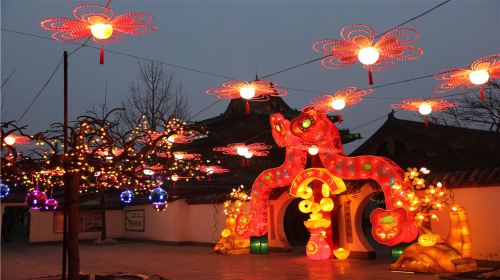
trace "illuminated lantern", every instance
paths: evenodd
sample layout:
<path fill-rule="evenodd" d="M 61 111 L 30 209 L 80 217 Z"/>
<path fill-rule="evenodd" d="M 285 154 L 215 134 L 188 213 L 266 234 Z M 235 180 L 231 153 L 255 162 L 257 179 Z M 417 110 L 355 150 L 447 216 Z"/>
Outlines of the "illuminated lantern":
<path fill-rule="evenodd" d="M 200 171 L 205 173 L 209 176 L 208 177 L 210 181 L 210 176 L 214 174 L 220 174 L 229 172 L 229 169 L 222 168 L 221 166 L 213 165 L 201 165 L 199 168 Z"/>
<path fill-rule="evenodd" d="M 212 150 L 217 152 L 221 152 L 224 154 L 232 155 L 236 155 L 244 157 L 242 160 L 242 167 L 245 167 L 245 159 L 251 159 L 254 156 L 263 157 L 268 155 L 269 151 L 272 147 L 263 143 L 253 143 L 247 145 L 243 143 L 231 143 L 226 146 L 222 147 L 217 147 Z M 249 160 L 248 165 L 249 167 Z"/>
<path fill-rule="evenodd" d="M 134 194 L 133 191 L 129 190 L 125 190 L 120 193 L 120 201 L 123 203 L 128 204 L 132 202 L 134 198 Z"/>
<path fill-rule="evenodd" d="M 198 160 L 202 157 L 201 156 L 200 154 L 193 154 L 182 152 L 174 152 L 173 154 L 175 159 L 180 160 Z"/>
<path fill-rule="evenodd" d="M 168 196 L 167 192 L 162 188 L 159 186 L 153 190 L 149 196 L 149 200 L 151 200 L 153 204 L 153 205 L 158 204 L 166 203 Z"/>
<path fill-rule="evenodd" d="M 308 148 L 308 153 L 313 156 L 318 154 L 319 150 L 317 146 L 312 146 Z"/>
<path fill-rule="evenodd" d="M 307 200 L 302 200 L 299 204 L 299 210 L 303 213 L 309 213 L 311 212 L 311 208 L 313 204 L 314 203 L 310 200 L 309 200 L 305 199 Z"/>
<path fill-rule="evenodd" d="M 162 212 L 166 210 L 168 206 L 167 202 L 162 202 L 164 203 L 153 203 L 153 208 L 158 212 Z"/>
<path fill-rule="evenodd" d="M 115 17 L 113 11 L 106 6 L 94 4 L 86 4 L 75 7 L 73 14 L 76 19 L 62 18 L 47 18 L 40 23 L 41 27 L 50 31 L 54 31 L 51 38 L 63 42 L 70 42 L 77 41 L 92 37 L 93 41 L 102 45 L 118 43 L 124 41 L 124 35 L 136 35 L 150 33 L 156 30 L 156 27 L 150 23 L 153 19 L 153 15 L 142 13 L 131 13 L 120 15 Z M 104 48 L 100 49 L 100 63 L 104 64 Z"/>
<path fill-rule="evenodd" d="M 397 60 L 414 60 L 420 58 L 423 54 L 423 49 L 409 44 L 413 42 L 419 37 L 419 33 L 415 29 L 409 28 L 395 28 L 377 37 L 374 31 L 370 26 L 361 24 L 354 24 L 343 27 L 340 32 L 341 40 L 333 39 L 320 40 L 314 43 L 313 50 L 326 56 L 322 60 L 323 67 L 334 70 L 352 65 L 358 61 L 368 70 L 369 76 L 369 85 L 373 84 L 372 70 L 376 72 L 394 68 Z"/>
<path fill-rule="evenodd" d="M 306 246 L 306 253 L 309 258 L 313 260 L 325 260 L 330 259 L 332 255 L 332 251 L 326 240 L 326 235 L 325 228 L 310 228 L 311 236 Z"/>
<path fill-rule="evenodd" d="M 333 110 L 337 111 L 339 123 L 343 122 L 342 121 L 342 117 L 340 111 L 346 107 L 349 107 L 358 103 L 362 100 L 363 97 L 373 92 L 373 89 L 359 89 L 359 90 L 355 87 L 348 87 L 341 89 L 332 94 L 329 94 L 316 97 L 311 100 L 312 105 L 316 110 L 324 112 L 329 112 Z"/>
<path fill-rule="evenodd" d="M 429 247 L 435 245 L 439 237 L 439 236 L 436 235 L 431 233 L 427 233 L 419 236 L 418 241 L 419 244 L 424 247 Z"/>
<path fill-rule="evenodd" d="M 301 198 L 306 200 L 312 197 L 313 193 L 313 192 L 312 188 L 306 185 L 302 185 L 297 188 L 297 193 L 296 195 Z"/>
<path fill-rule="evenodd" d="M 4 143 L 10 146 L 17 144 L 19 145 L 22 144 L 26 144 L 30 143 L 32 139 L 30 137 L 21 135 L 9 134 L 3 139 Z"/>
<path fill-rule="evenodd" d="M 51 198 L 47 200 L 43 209 L 49 211 L 53 211 L 57 209 L 58 207 L 58 201 L 52 198 Z"/>
<path fill-rule="evenodd" d="M 417 111 L 424 116 L 424 121 L 427 128 L 428 125 L 428 115 L 432 112 L 438 112 L 443 111 L 456 106 L 456 103 L 449 102 L 443 99 L 432 99 L 428 100 L 416 99 L 408 99 L 403 101 L 403 103 L 399 104 L 393 104 L 392 107 L 394 108 L 398 108 L 410 111 Z"/>
<path fill-rule="evenodd" d="M 212 96 L 216 96 L 220 99 L 231 99 L 242 98 L 246 100 L 246 114 L 250 114 L 250 108 L 249 101 L 267 101 L 271 97 L 281 97 L 287 95 L 287 91 L 283 89 L 277 87 L 277 83 L 269 80 L 257 80 L 249 83 L 248 81 L 234 80 L 224 83 L 220 88 L 214 88 L 207 90 L 207 94 Z"/>
<path fill-rule="evenodd" d="M 32 191 L 26 196 L 26 197 L 25 201 L 26 205 L 34 210 L 38 210 L 45 206 L 47 199 L 47 197 L 45 193 L 36 189 Z"/>
<path fill-rule="evenodd" d="M 322 198 L 320 202 L 321 210 L 325 212 L 329 212 L 333 210 L 334 206 L 334 203 L 332 199 L 327 197 L 323 198 Z"/>
<path fill-rule="evenodd" d="M 341 247 L 333 251 L 333 253 L 337 259 L 342 260 L 344 260 L 348 258 L 350 254 L 350 250 L 349 250 Z"/>
<path fill-rule="evenodd" d="M 221 237 L 225 237 L 224 238 L 231 236 L 231 230 L 227 228 L 226 227 L 223 231 L 222 229 L 221 236 Z"/>
<path fill-rule="evenodd" d="M 10 190 L 9 186 L 6 184 L 0 182 L 0 198 L 4 198 L 5 197 L 9 194 Z"/>
<path fill-rule="evenodd" d="M 248 153 L 244 154 L 244 157 L 247 159 L 249 159 L 253 157 L 253 153 L 251 152 L 246 152 Z"/>
<path fill-rule="evenodd" d="M 486 56 L 475 61 L 471 64 L 470 68 L 450 68 L 442 69 L 434 75 L 434 78 L 442 82 L 434 88 L 434 92 L 439 93 L 443 93 L 454 89 L 460 87 L 465 90 L 468 90 L 480 86 L 480 98 L 484 101 L 485 97 L 484 92 L 484 84 L 486 84 L 490 78 L 495 79 L 500 78 L 500 54 L 491 54 L 493 55 Z"/>

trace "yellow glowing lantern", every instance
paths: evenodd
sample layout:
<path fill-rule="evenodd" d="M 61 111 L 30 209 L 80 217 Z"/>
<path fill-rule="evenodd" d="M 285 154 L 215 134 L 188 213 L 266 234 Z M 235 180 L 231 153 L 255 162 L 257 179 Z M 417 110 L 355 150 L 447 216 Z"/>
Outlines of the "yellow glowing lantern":
<path fill-rule="evenodd" d="M 241 156 L 244 156 L 249 153 L 249 151 L 247 147 L 241 146 L 243 147 L 238 147 L 237 150 L 237 154 Z"/>
<path fill-rule="evenodd" d="M 340 98 L 333 100 L 331 104 L 332 108 L 338 111 L 344 109 L 346 105 L 346 103 L 344 99 Z"/>
<path fill-rule="evenodd" d="M 9 135 L 5 137 L 4 140 L 4 141 L 6 144 L 11 146 L 15 144 L 16 140 L 15 138 Z"/>
<path fill-rule="evenodd" d="M 255 88 L 254 88 L 250 86 L 246 86 L 248 87 L 243 87 L 239 89 L 240 95 L 241 97 L 248 100 L 254 97 L 255 95 Z"/>
<path fill-rule="evenodd" d="M 371 65 L 377 62 L 379 58 L 379 53 L 377 49 L 373 47 L 365 47 L 367 48 L 362 48 L 358 53 L 358 59 L 362 64 L 367 65 Z"/>
<path fill-rule="evenodd" d="M 308 200 L 304 200 L 299 203 L 299 210 L 303 213 L 310 213 L 311 211 L 311 207 L 313 203 L 312 201 Z"/>
<path fill-rule="evenodd" d="M 314 214 L 310 214 L 310 219 L 313 220 L 321 220 L 323 217 L 324 216 L 320 213 L 312 213 Z"/>
<path fill-rule="evenodd" d="M 418 241 L 419 244 L 424 247 L 429 247 L 435 245 L 438 239 L 438 236 L 431 233 L 427 233 L 419 236 Z"/>
<path fill-rule="evenodd" d="M 308 153 L 313 156 L 318 154 L 319 150 L 317 146 L 312 146 L 308 148 Z"/>
<path fill-rule="evenodd" d="M 113 28 L 111 24 L 100 23 L 96 23 L 96 24 L 91 25 L 90 29 L 93 36 L 98 39 L 103 40 L 107 39 L 112 36 L 113 32 Z"/>
<path fill-rule="evenodd" d="M 348 258 L 350 254 L 350 250 L 340 247 L 339 249 L 333 250 L 333 252 L 336 258 L 340 260 L 344 260 Z"/>
<path fill-rule="evenodd" d="M 418 109 L 419 113 L 423 115 L 428 115 L 432 112 L 432 108 L 430 104 L 426 103 L 422 103 L 422 105 L 421 103 Z"/>
<path fill-rule="evenodd" d="M 311 212 L 314 213 L 319 213 L 322 209 L 321 205 L 318 203 L 313 203 L 311 207 Z"/>
<path fill-rule="evenodd" d="M 303 199 L 307 199 L 311 198 L 313 194 L 313 190 L 309 187 L 304 185 L 301 185 L 297 190 L 297 196 Z"/>
<path fill-rule="evenodd" d="M 334 207 L 334 203 L 332 199 L 330 198 L 322 198 L 320 202 L 321 207 L 322 211 L 327 212 L 328 212 L 332 211 Z"/>
<path fill-rule="evenodd" d="M 323 197 L 329 197 L 330 195 L 330 186 L 327 184 L 323 183 L 322 186 L 322 193 Z"/>
<path fill-rule="evenodd" d="M 475 85 L 482 85 L 486 83 L 489 79 L 489 75 L 488 71 L 483 69 L 484 70 L 479 70 L 471 71 L 469 74 L 469 81 Z"/>

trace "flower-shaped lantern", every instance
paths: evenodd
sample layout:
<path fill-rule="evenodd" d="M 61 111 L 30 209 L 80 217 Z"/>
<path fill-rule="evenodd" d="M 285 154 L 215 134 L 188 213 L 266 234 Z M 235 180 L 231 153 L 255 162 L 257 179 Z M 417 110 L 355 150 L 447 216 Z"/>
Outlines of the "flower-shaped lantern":
<path fill-rule="evenodd" d="M 224 83 L 220 88 L 214 88 L 207 90 L 207 94 L 212 96 L 216 96 L 220 99 L 233 99 L 242 98 L 246 100 L 246 114 L 250 114 L 250 108 L 249 101 L 267 101 L 270 97 L 287 96 L 287 91 L 283 89 L 277 87 L 277 83 L 269 80 L 258 80 L 251 82 L 244 81 L 238 80 L 234 80 Z"/>
<path fill-rule="evenodd" d="M 342 40 L 332 39 L 321 40 L 314 43 L 313 50 L 328 56 L 322 59 L 323 67 L 334 70 L 352 65 L 359 60 L 368 71 L 369 75 L 369 85 L 373 84 L 372 70 L 376 72 L 394 68 L 396 64 L 395 60 L 414 60 L 420 58 L 423 54 L 423 50 L 418 47 L 409 45 L 419 37 L 419 33 L 415 29 L 407 28 L 395 28 L 376 37 L 374 31 L 370 26 L 362 24 L 354 24 L 343 27 L 340 32 Z"/>
<path fill-rule="evenodd" d="M 201 155 L 199 154 L 192 154 L 184 152 L 177 151 L 179 152 L 174 152 L 173 155 L 176 160 L 197 160 L 201 159 Z"/>
<path fill-rule="evenodd" d="M 361 98 L 373 92 L 373 89 L 359 89 L 359 90 L 355 87 L 348 87 L 341 89 L 332 94 L 323 95 L 315 97 L 311 101 L 312 105 L 316 110 L 325 112 L 334 111 L 338 111 L 338 118 L 340 124 L 342 121 L 342 117 L 340 111 L 346 107 L 348 107 L 358 103 L 363 99 Z"/>
<path fill-rule="evenodd" d="M 150 33 L 156 30 L 156 27 L 150 23 L 154 19 L 152 15 L 144 13 L 129 13 L 121 15 L 115 17 L 114 12 L 106 6 L 102 6 L 97 4 L 87 4 L 78 6 L 72 11 L 75 19 L 65 18 L 48 18 L 43 20 L 40 24 L 42 28 L 50 31 L 54 31 L 51 38 L 63 42 L 70 42 L 82 40 L 91 37 L 94 42 L 103 45 L 117 43 L 124 41 L 124 35 L 136 35 Z M 104 48 L 100 49 L 100 64 L 104 64 Z"/>
<path fill-rule="evenodd" d="M 32 140 L 30 137 L 22 135 L 9 134 L 4 137 L 3 140 L 4 143 L 10 146 L 16 145 L 20 145 L 29 144 Z"/>
<path fill-rule="evenodd" d="M 213 165 L 201 165 L 199 168 L 200 171 L 206 173 L 208 176 L 209 181 L 210 179 L 212 174 L 220 174 L 229 172 L 229 169 L 222 168 L 221 166 Z"/>
<path fill-rule="evenodd" d="M 249 166 L 249 159 L 255 156 L 264 157 L 268 155 L 269 151 L 272 147 L 263 143 L 255 143 L 247 145 L 243 143 L 231 143 L 226 146 L 222 147 L 217 147 L 213 149 L 214 151 L 229 155 L 237 155 L 243 157 L 242 162 L 242 166 L 245 167 L 245 161 Z"/>
<path fill-rule="evenodd" d="M 443 93 L 454 89 L 460 87 L 467 90 L 480 86 L 480 96 L 483 102 L 485 98 L 483 85 L 487 83 L 490 78 L 496 79 L 500 77 L 500 54 L 495 54 L 486 56 L 475 61 L 471 64 L 470 68 L 449 68 L 441 70 L 434 75 L 434 78 L 443 82 L 434 88 L 434 93 Z"/>
<path fill-rule="evenodd" d="M 393 104 L 392 107 L 394 108 L 398 108 L 410 111 L 417 111 L 424 116 L 425 125 L 428 126 L 428 115 L 432 112 L 438 112 L 446 110 L 457 105 L 455 103 L 449 102 L 443 99 L 432 99 L 428 100 L 416 99 L 408 99 L 399 104 Z"/>

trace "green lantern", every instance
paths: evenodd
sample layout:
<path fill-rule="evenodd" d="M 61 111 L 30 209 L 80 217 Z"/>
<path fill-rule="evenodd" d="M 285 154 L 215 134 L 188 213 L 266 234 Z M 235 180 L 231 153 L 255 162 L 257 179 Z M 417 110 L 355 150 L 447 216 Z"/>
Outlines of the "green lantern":
<path fill-rule="evenodd" d="M 260 236 L 251 236 L 250 239 L 250 253 L 253 254 L 268 254 L 268 238 L 267 233 L 266 235 Z"/>

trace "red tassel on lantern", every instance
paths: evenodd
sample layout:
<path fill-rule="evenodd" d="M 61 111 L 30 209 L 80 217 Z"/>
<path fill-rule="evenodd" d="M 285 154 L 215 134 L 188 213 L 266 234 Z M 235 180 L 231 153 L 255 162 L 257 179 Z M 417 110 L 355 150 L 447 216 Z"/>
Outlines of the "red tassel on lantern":
<path fill-rule="evenodd" d="M 428 127 L 428 116 L 425 116 L 424 119 L 425 127 Z"/>
<path fill-rule="evenodd" d="M 480 97 L 483 102 L 484 102 L 485 98 L 484 88 L 481 84 L 480 89 Z"/>
<path fill-rule="evenodd" d="M 100 48 L 100 64 L 104 64 L 104 49 L 102 48 Z"/>
<path fill-rule="evenodd" d="M 250 105 L 248 101 L 246 101 L 246 109 L 245 113 L 248 114 L 250 114 Z"/>
<path fill-rule="evenodd" d="M 242 162 L 240 163 L 242 163 L 242 167 L 245 167 L 245 158 L 242 158 Z"/>
<path fill-rule="evenodd" d="M 343 120 L 341 114 L 339 110 L 338 115 L 338 123 L 342 123 Z"/>
<path fill-rule="evenodd" d="M 250 159 L 246 159 L 247 165 L 247 167 L 250 167 Z"/>
<path fill-rule="evenodd" d="M 369 85 L 373 85 L 373 78 L 372 71 L 370 70 L 368 70 L 369 80 Z"/>

